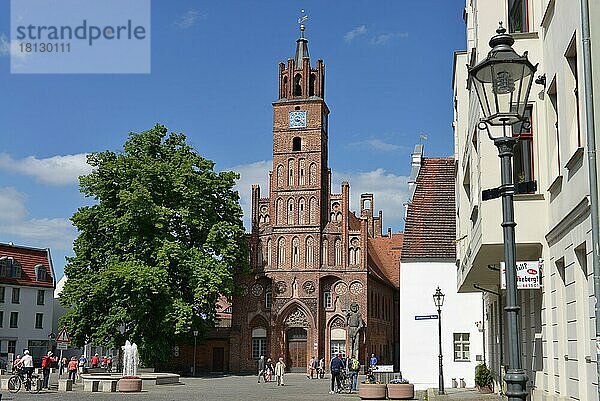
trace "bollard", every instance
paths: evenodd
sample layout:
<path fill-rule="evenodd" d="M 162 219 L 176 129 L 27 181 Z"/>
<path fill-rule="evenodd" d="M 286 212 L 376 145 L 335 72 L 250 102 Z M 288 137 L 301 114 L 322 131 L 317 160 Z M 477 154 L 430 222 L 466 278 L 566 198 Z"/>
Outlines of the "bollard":
<path fill-rule="evenodd" d="M 466 386 L 466 382 L 465 384 L 464 378 L 460 378 L 459 381 L 460 379 L 460 388 L 465 388 Z"/>
<path fill-rule="evenodd" d="M 456 378 L 452 378 L 451 381 L 452 379 L 452 388 L 457 388 L 458 386 L 458 381 L 457 383 Z"/>

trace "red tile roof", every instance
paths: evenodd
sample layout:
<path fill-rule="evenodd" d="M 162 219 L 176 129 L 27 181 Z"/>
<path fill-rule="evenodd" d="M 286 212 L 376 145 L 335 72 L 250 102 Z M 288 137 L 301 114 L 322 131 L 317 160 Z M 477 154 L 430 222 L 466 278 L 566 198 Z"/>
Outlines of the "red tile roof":
<path fill-rule="evenodd" d="M 397 233 L 390 236 L 373 238 L 368 238 L 368 265 L 373 270 L 376 275 L 385 277 L 395 288 L 399 288 L 399 282 L 400 260 L 402 250 L 403 238 L 403 233 Z"/>
<path fill-rule="evenodd" d="M 454 259 L 456 255 L 455 242 L 456 221 L 455 210 L 455 163 L 453 158 L 423 158 L 421 166 L 416 182 L 416 189 L 412 200 L 408 206 L 404 235 L 404 242 L 402 252 L 402 259 Z"/>
<path fill-rule="evenodd" d="M 0 277 L 0 283 L 6 284 L 23 285 L 30 285 L 44 287 L 54 288 L 54 273 L 49 250 L 8 244 L 0 243 L 0 258 L 5 257 L 12 258 L 21 265 L 21 278 Z M 44 281 L 36 281 L 35 265 L 41 265 L 45 266 L 47 279 Z"/>

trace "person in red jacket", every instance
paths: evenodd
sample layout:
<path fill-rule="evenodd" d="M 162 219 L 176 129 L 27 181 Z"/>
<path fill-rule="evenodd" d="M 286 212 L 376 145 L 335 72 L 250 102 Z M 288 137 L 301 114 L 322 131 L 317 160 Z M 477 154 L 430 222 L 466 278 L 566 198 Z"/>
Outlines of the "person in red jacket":
<path fill-rule="evenodd" d="M 91 367 L 93 368 L 97 368 L 99 366 L 100 362 L 100 360 L 98 354 L 96 353 L 91 359 Z"/>
<path fill-rule="evenodd" d="M 43 381 L 42 388 L 48 389 L 49 387 L 49 380 L 51 365 L 57 361 L 57 357 L 53 357 L 53 353 L 50 351 L 48 351 L 47 355 L 43 356 L 42 359 L 41 364 L 43 371 Z"/>
<path fill-rule="evenodd" d="M 75 382 L 78 367 L 78 363 L 77 359 L 74 355 L 69 362 L 68 365 L 69 379 L 73 382 Z"/>

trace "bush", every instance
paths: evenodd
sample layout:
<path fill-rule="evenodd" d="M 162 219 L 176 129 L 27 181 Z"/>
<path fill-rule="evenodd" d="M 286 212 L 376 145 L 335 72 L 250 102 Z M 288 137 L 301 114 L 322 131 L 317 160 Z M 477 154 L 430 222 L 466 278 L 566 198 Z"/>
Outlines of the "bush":
<path fill-rule="evenodd" d="M 475 385 L 481 387 L 485 387 L 491 385 L 492 381 L 492 376 L 490 371 L 484 362 L 476 366 L 475 371 Z"/>

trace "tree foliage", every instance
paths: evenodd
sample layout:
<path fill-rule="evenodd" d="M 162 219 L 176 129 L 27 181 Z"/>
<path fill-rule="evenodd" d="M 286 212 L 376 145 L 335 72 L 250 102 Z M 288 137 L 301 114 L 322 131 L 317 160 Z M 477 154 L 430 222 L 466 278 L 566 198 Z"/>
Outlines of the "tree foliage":
<path fill-rule="evenodd" d="M 117 348 L 128 338 L 138 344 L 142 360 L 147 363 L 162 361 L 167 357 L 176 338 L 189 336 L 194 329 L 203 332 L 215 323 L 215 304 L 220 294 L 231 295 L 234 289 L 233 277 L 235 273 L 247 270 L 247 249 L 238 194 L 233 188 L 238 175 L 233 172 L 214 172 L 214 162 L 203 158 L 187 144 L 184 134 L 167 133 L 165 126 L 157 125 L 148 131 L 130 134 L 123 150 L 117 153 L 110 151 L 90 154 L 87 160 L 94 172 L 80 178 L 80 192 L 94 200 L 93 205 L 79 208 L 70 219 L 80 232 L 74 243 L 74 257 L 69 258 L 65 270 L 68 280 L 61 294 L 61 304 L 70 309 L 62 319 L 76 345 L 87 343 Z"/>

